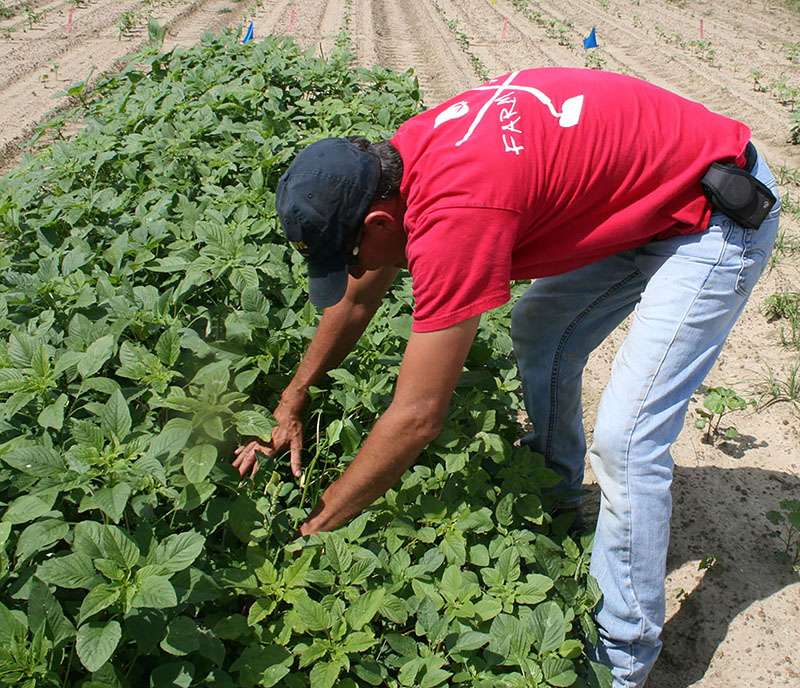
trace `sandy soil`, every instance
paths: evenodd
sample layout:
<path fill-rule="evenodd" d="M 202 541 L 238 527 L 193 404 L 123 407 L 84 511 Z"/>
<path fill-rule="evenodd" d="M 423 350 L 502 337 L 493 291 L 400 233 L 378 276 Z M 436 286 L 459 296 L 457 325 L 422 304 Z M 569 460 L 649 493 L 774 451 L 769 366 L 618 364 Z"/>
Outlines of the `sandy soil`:
<path fill-rule="evenodd" d="M 791 109 L 780 101 L 789 87 L 800 87 L 800 17 L 775 0 L 683 0 L 546 0 L 524 3 L 507 0 L 315 0 L 263 0 L 259 5 L 229 0 L 116 0 L 93 0 L 74 7 L 72 32 L 65 31 L 70 5 L 64 0 L 32 0 L 29 13 L 22 0 L 5 4 L 15 15 L 0 21 L 0 172 L 18 159 L 20 146 L 47 111 L 64 104 L 51 96 L 87 76 L 108 70 L 146 39 L 146 17 L 150 13 L 168 26 L 167 45 L 196 42 L 203 30 L 255 21 L 256 39 L 272 32 L 292 35 L 305 46 L 327 53 L 341 28 L 350 31 L 360 64 L 415 69 L 430 105 L 479 83 L 476 65 L 495 76 L 521 67 L 597 65 L 650 80 L 750 124 L 756 145 L 784 181 L 782 192 L 800 200 L 800 182 L 791 183 L 791 171 L 800 168 L 800 148 L 787 144 Z M 664 632 L 665 649 L 647 688 L 800 687 L 800 580 L 774 559 L 777 546 L 764 515 L 782 499 L 800 498 L 800 414 L 787 402 L 739 413 L 730 420 L 742 433 L 738 439 L 708 446 L 692 423 L 703 394 L 697 394 L 675 449 L 673 537 L 668 559 L 668 622 Z M 785 258 L 763 278 L 706 384 L 734 386 L 746 398 L 759 398 L 759 384 L 768 366 L 785 379 L 798 354 L 780 345 L 780 322 L 768 323 L 758 309 L 766 298 L 780 289 L 798 289 L 800 251 Z M 591 432 L 595 411 L 615 350 L 626 334 L 624 323 L 594 355 L 585 374 L 586 427 Z M 138 12 L 137 27 L 120 37 L 118 23 L 123 12 Z M 580 39 L 594 26 L 601 48 L 585 56 Z M 800 222 L 785 212 L 785 236 L 800 242 Z M 716 557 L 720 563 L 706 570 L 698 567 L 703 557 Z M 598 501 L 589 476 L 590 511 Z M 467 46 L 458 43 L 454 28 L 469 37 Z"/>

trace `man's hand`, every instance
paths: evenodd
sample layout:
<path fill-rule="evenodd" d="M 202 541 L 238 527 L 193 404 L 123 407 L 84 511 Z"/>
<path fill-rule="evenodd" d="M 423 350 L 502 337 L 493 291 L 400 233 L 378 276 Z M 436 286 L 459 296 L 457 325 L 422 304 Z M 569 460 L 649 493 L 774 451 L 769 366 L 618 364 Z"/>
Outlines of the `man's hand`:
<path fill-rule="evenodd" d="M 290 466 L 293 475 L 298 479 L 302 474 L 302 463 L 301 454 L 303 442 L 303 427 L 300 415 L 304 406 L 305 392 L 299 395 L 293 394 L 287 389 L 273 415 L 279 424 L 273 430 L 270 443 L 255 439 L 236 449 L 233 464 L 243 478 L 249 472 L 251 479 L 258 470 L 258 463 L 257 454 L 274 457 L 288 450 L 290 451 Z"/>
<path fill-rule="evenodd" d="M 325 492 L 299 531 L 300 536 L 334 529 L 354 516 L 393 486 L 414 461 L 422 449 L 439 434 L 454 389 L 478 327 L 480 316 L 475 316 L 454 326 L 434 332 L 411 334 L 401 365 L 393 401 L 372 429 L 361 450 L 339 478 Z"/>
<path fill-rule="evenodd" d="M 314 337 L 292 381 L 282 395 L 281 400 L 273 415 L 279 424 L 274 428 L 270 443 L 254 439 L 236 450 L 233 463 L 242 477 L 249 473 L 252 478 L 258 469 L 258 454 L 273 457 L 288 450 L 291 454 L 290 463 L 292 474 L 299 479 L 302 474 L 301 454 L 303 429 L 301 414 L 307 400 L 307 389 L 320 381 L 328 371 L 338 366 L 352 349 L 365 329 L 380 304 L 383 297 L 400 270 L 394 266 L 389 266 L 370 271 L 358 279 L 350 278 L 345 296 L 339 303 L 325 310 Z"/>

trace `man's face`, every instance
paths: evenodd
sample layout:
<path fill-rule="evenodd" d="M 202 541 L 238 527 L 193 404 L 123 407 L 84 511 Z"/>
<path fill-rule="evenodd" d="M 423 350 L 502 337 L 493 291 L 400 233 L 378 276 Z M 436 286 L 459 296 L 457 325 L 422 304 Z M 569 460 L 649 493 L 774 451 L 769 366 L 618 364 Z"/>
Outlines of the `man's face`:
<path fill-rule="evenodd" d="M 373 207 L 368 214 L 361 232 L 356 264 L 349 269 L 349 274 L 356 278 L 360 277 L 367 271 L 376 270 L 387 266 L 406 267 L 407 263 L 405 252 L 407 236 L 403 227 L 402 218 L 402 202 L 387 201 Z"/>

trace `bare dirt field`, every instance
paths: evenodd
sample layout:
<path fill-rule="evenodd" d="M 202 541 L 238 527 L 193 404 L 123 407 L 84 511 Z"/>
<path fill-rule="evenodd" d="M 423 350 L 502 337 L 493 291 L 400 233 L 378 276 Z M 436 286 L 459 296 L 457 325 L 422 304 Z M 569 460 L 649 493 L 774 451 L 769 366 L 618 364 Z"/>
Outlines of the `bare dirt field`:
<path fill-rule="evenodd" d="M 74 82 L 109 71 L 144 42 L 149 14 L 168 27 L 166 46 L 194 43 L 205 30 L 254 22 L 256 39 L 271 33 L 290 34 L 302 44 L 328 53 L 339 30 L 349 31 L 359 64 L 416 70 L 428 104 L 437 103 L 481 82 L 486 74 L 494 76 L 519 68 L 555 65 L 601 67 L 647 79 L 751 125 L 755 144 L 776 172 L 785 199 L 782 244 L 773 268 L 762 280 L 706 384 L 728 386 L 760 405 L 730 416 L 741 436 L 708 445 L 693 422 L 704 395 L 698 391 L 673 454 L 676 462 L 672 543 L 668 563 L 668 622 L 664 632 L 665 649 L 647 688 L 800 687 L 800 581 L 790 567 L 774 560 L 779 545 L 764 514 L 784 499 L 800 498 L 800 401 L 773 403 L 762 391 L 769 368 L 778 381 L 787 381 L 799 352 L 780 343 L 785 321 L 768 322 L 760 310 L 766 298 L 785 289 L 798 291 L 800 272 L 800 147 L 787 144 L 794 101 L 800 99 L 800 14 L 777 1 L 557 0 L 264 0 L 259 4 L 229 0 L 91 0 L 77 4 L 61 0 L 10 0 L 0 13 L 0 173 L 18 161 L 22 144 L 48 111 L 65 103 L 52 96 Z M 595 353 L 585 374 L 586 427 L 589 431 L 614 352 L 625 334 L 625 324 Z M 585 53 L 580 40 L 595 26 L 600 48 Z M 588 506 L 596 508 L 598 495 L 593 490 Z"/>

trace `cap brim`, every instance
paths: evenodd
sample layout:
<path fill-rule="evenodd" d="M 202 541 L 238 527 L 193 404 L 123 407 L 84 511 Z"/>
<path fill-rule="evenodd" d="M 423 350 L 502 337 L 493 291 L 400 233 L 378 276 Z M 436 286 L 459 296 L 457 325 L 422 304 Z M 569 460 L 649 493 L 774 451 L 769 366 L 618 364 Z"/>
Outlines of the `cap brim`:
<path fill-rule="evenodd" d="M 323 264 L 308 264 L 309 276 L 309 298 L 312 304 L 319 308 L 325 308 L 335 305 L 344 297 L 346 291 L 348 279 L 348 262 L 346 253 L 335 256 Z"/>

